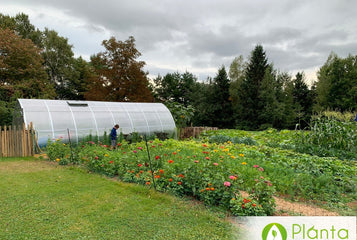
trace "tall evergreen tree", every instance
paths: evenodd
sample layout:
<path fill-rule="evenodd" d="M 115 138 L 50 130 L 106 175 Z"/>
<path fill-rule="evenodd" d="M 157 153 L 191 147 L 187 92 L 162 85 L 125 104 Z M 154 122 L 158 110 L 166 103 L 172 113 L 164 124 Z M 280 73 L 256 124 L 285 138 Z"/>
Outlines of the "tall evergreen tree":
<path fill-rule="evenodd" d="M 218 71 L 216 76 L 213 81 L 213 95 L 211 96 L 213 112 L 214 116 L 212 119 L 212 125 L 221 128 L 229 128 L 233 127 L 233 116 L 232 105 L 229 93 L 230 82 L 226 71 L 223 65 Z"/>
<path fill-rule="evenodd" d="M 259 128 L 259 114 L 261 113 L 263 104 L 261 104 L 259 98 L 259 94 L 261 87 L 268 65 L 265 51 L 261 45 L 257 45 L 252 52 L 246 71 L 245 77 L 241 85 L 241 91 L 239 92 L 240 106 L 239 108 L 240 110 L 238 117 L 238 126 L 242 128 L 251 130 Z"/>
<path fill-rule="evenodd" d="M 298 72 L 295 77 L 293 81 L 294 88 L 292 93 L 294 101 L 295 114 L 297 118 L 295 122 L 299 123 L 300 127 L 303 128 L 307 127 L 311 117 L 312 113 L 312 100 L 310 90 L 309 90 L 307 85 L 304 80 L 305 78 L 303 73 Z"/>

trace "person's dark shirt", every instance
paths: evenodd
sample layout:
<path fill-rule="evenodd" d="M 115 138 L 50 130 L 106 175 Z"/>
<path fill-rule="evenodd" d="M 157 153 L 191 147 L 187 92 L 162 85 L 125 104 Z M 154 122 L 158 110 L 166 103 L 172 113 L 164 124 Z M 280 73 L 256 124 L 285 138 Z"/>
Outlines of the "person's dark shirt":
<path fill-rule="evenodd" d="M 116 140 L 117 136 L 117 132 L 115 128 L 114 127 L 111 131 L 110 136 L 111 136 L 111 140 Z"/>

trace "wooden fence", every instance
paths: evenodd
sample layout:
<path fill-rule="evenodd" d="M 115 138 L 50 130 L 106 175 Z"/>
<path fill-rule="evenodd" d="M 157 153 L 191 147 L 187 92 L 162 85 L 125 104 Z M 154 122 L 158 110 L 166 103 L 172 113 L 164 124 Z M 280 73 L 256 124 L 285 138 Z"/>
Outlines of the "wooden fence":
<path fill-rule="evenodd" d="M 203 131 L 210 130 L 218 130 L 218 128 L 216 127 L 187 127 L 180 129 L 180 139 L 188 138 L 192 137 L 195 138 L 199 136 Z"/>
<path fill-rule="evenodd" d="M 17 157 L 34 156 L 34 149 L 35 145 L 34 138 L 34 131 L 31 124 L 26 130 L 25 125 L 21 126 L 23 127 L 9 126 L 0 127 L 0 157 Z"/>

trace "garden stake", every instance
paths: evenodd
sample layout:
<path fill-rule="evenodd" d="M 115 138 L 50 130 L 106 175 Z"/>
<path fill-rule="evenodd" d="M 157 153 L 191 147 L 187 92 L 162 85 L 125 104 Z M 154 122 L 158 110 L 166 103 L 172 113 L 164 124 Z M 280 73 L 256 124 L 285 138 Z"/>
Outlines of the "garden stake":
<path fill-rule="evenodd" d="M 154 186 L 155 191 L 156 190 L 156 186 L 155 182 L 154 175 L 152 167 L 151 160 L 149 152 L 149 148 L 148 147 L 146 135 L 144 135 L 144 138 L 146 143 L 146 147 L 148 155 L 149 162 L 150 168 L 152 174 L 152 178 Z"/>
<path fill-rule="evenodd" d="M 72 163 L 74 163 L 73 158 L 73 151 L 70 137 L 69 131 L 68 127 L 67 129 L 69 142 L 70 147 L 71 151 L 71 159 Z"/>

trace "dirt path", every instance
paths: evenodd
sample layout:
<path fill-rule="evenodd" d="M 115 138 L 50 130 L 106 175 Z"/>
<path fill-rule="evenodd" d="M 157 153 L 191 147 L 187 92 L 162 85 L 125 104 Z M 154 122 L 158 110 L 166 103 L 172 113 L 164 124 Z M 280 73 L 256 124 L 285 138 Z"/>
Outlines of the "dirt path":
<path fill-rule="evenodd" d="M 299 215 L 308 216 L 339 216 L 339 214 L 335 212 L 329 211 L 325 209 L 315 206 L 299 202 L 291 202 L 286 200 L 282 198 L 274 197 L 276 205 L 276 215 L 279 216 Z M 244 197 L 248 197 L 249 195 L 247 192 L 241 191 L 242 196 Z"/>

